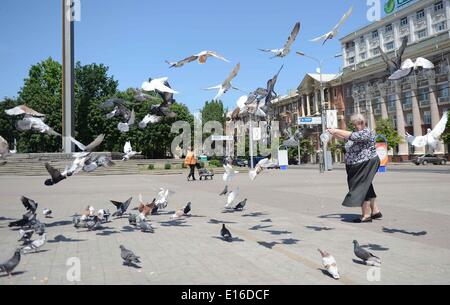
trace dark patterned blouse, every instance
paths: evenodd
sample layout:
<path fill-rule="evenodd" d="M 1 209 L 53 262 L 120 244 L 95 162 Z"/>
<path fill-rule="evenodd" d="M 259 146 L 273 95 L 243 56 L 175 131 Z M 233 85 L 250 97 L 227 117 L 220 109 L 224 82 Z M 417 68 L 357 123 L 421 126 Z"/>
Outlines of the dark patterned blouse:
<path fill-rule="evenodd" d="M 353 132 L 347 141 L 345 145 L 346 152 L 345 157 L 345 161 L 347 165 L 358 164 L 370 160 L 377 157 L 375 142 L 375 133 L 368 128 L 366 128 L 360 131 Z"/>

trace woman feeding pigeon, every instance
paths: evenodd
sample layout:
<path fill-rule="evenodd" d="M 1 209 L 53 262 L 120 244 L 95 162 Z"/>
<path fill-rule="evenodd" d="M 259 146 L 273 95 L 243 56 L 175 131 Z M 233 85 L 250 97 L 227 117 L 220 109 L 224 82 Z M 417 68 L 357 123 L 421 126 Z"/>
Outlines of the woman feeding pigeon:
<path fill-rule="evenodd" d="M 188 176 L 187 177 L 188 182 L 192 176 L 194 182 L 196 180 L 195 175 L 195 169 L 197 162 L 194 152 L 190 146 L 188 149 L 188 150 L 187 154 L 185 158 L 184 164 L 190 167 L 190 171 Z"/>
<path fill-rule="evenodd" d="M 355 219 L 354 222 L 361 223 L 372 222 L 373 219 L 380 219 L 382 215 L 376 203 L 376 194 L 372 182 L 377 172 L 380 165 L 380 160 L 377 154 L 375 144 L 375 135 L 373 131 L 366 127 L 366 120 L 362 114 L 356 114 L 351 117 L 351 121 L 357 131 L 353 132 L 337 129 L 328 129 L 329 133 L 338 139 L 342 139 L 346 141 L 345 147 L 346 151 L 345 158 L 348 185 L 349 190 L 342 204 L 347 207 L 354 207 L 361 206 L 362 210 L 362 214 L 361 218 Z"/>

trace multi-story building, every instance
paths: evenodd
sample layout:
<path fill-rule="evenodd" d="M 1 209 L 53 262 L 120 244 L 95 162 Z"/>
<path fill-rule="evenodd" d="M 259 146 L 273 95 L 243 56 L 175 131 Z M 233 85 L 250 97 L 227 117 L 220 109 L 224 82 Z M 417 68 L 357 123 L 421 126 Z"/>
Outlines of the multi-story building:
<path fill-rule="evenodd" d="M 391 119 L 402 138 L 406 132 L 417 135 L 425 134 L 427 130 L 438 123 L 444 112 L 450 109 L 449 87 L 450 73 L 449 65 L 450 59 L 450 39 L 449 32 L 450 0 L 421 0 L 413 1 L 409 5 L 382 19 L 345 36 L 341 39 L 344 63 L 341 84 L 343 91 L 345 103 L 345 114 L 347 118 L 354 113 L 364 113 L 368 118 L 370 125 L 375 128 L 377 118 Z M 404 37 L 408 38 L 408 45 L 402 59 L 410 58 L 414 60 L 418 57 L 424 57 L 434 63 L 436 69 L 416 71 L 408 77 L 400 81 L 393 82 L 388 80 L 387 68 L 380 55 L 379 47 L 391 58 L 395 57 Z M 425 153 L 425 148 L 414 148 L 404 141 L 394 151 L 395 159 L 407 160 L 413 156 Z M 442 154 L 447 153 L 449 148 L 440 143 L 435 153 Z"/>
<path fill-rule="evenodd" d="M 425 153 L 425 148 L 413 148 L 404 138 L 405 132 L 417 135 L 426 134 L 427 130 L 437 124 L 445 111 L 450 110 L 449 82 L 450 78 L 450 33 L 449 28 L 450 0 L 415 0 L 404 1 L 396 0 L 396 4 L 409 4 L 379 20 L 341 38 L 343 53 L 343 66 L 341 75 L 323 74 L 322 79 L 325 90 L 325 109 L 338 109 L 339 127 L 344 128 L 351 115 L 355 113 L 366 114 L 370 128 L 375 128 L 378 119 L 390 119 L 404 140 L 393 152 L 395 160 L 406 160 Z M 301 116 L 314 116 L 320 114 L 320 75 L 311 73 L 306 75 L 295 92 L 274 101 L 275 109 L 284 126 L 298 125 L 297 118 Z M 380 55 L 379 47 L 391 58 L 395 58 L 405 36 L 408 40 L 408 45 L 403 56 L 403 60 L 410 58 L 414 60 L 420 56 L 433 62 L 436 68 L 429 70 L 418 70 L 400 81 L 393 82 L 388 80 L 387 66 Z M 435 153 L 440 155 L 448 154 L 449 147 L 440 142 Z M 316 128 L 313 139 L 317 137 L 320 128 Z"/>

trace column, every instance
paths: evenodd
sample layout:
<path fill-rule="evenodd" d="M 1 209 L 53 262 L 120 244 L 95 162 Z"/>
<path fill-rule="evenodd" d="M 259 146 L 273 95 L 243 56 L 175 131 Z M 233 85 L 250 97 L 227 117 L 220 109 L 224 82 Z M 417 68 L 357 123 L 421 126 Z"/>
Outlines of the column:
<path fill-rule="evenodd" d="M 404 117 L 401 100 L 401 87 L 400 82 L 395 82 L 394 84 L 395 88 L 396 106 L 397 131 L 403 142 L 399 144 L 399 148 L 398 155 L 403 159 L 401 160 L 405 160 L 407 159 L 409 154 L 408 150 L 408 146 L 407 142 L 405 138 L 405 122 Z"/>
<path fill-rule="evenodd" d="M 305 114 L 305 106 L 304 108 L 305 100 L 305 96 L 303 95 L 301 95 L 301 116 L 303 117 L 307 116 Z"/>
<path fill-rule="evenodd" d="M 417 96 L 418 94 L 417 84 L 413 77 L 409 78 L 414 80 L 411 81 L 412 98 L 412 102 L 413 124 L 413 129 L 414 135 L 422 135 L 422 122 L 419 105 Z M 425 147 L 420 147 L 422 148 L 415 147 L 414 150 L 414 155 L 421 155 L 425 154 Z"/>
<path fill-rule="evenodd" d="M 319 105 L 320 101 L 319 103 L 320 97 L 320 89 L 318 92 L 316 89 L 315 93 L 315 97 L 314 102 L 315 100 L 314 106 L 314 110 L 316 115 L 319 111 Z"/>
<path fill-rule="evenodd" d="M 310 100 L 310 96 L 309 92 L 306 96 L 307 113 L 307 116 L 311 116 L 311 107 Z"/>
<path fill-rule="evenodd" d="M 436 82 L 434 73 L 430 73 L 428 79 L 430 94 L 429 92 L 430 103 L 430 107 L 432 124 L 432 128 L 438 124 L 441 119 L 441 116 L 439 112 L 438 103 L 438 96 Z M 444 153 L 444 145 L 443 141 L 439 141 L 437 146 L 434 152 L 436 154 L 443 155 Z"/>
<path fill-rule="evenodd" d="M 381 116 L 383 120 L 388 119 L 387 102 L 388 104 L 387 93 L 387 88 L 385 83 L 379 83 L 378 85 L 378 89 L 380 93 L 380 102 Z"/>

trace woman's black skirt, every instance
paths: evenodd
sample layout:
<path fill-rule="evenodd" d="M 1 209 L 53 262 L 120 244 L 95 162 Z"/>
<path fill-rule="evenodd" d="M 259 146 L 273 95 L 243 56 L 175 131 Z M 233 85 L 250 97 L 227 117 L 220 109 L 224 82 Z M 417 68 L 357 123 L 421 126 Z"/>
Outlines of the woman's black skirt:
<path fill-rule="evenodd" d="M 378 156 L 372 159 L 358 164 L 346 165 L 348 188 L 349 186 L 349 191 L 344 200 L 342 205 L 348 207 L 360 207 L 364 202 L 377 197 L 373 187 L 372 182 L 379 168 L 380 164 L 380 160 Z"/>

